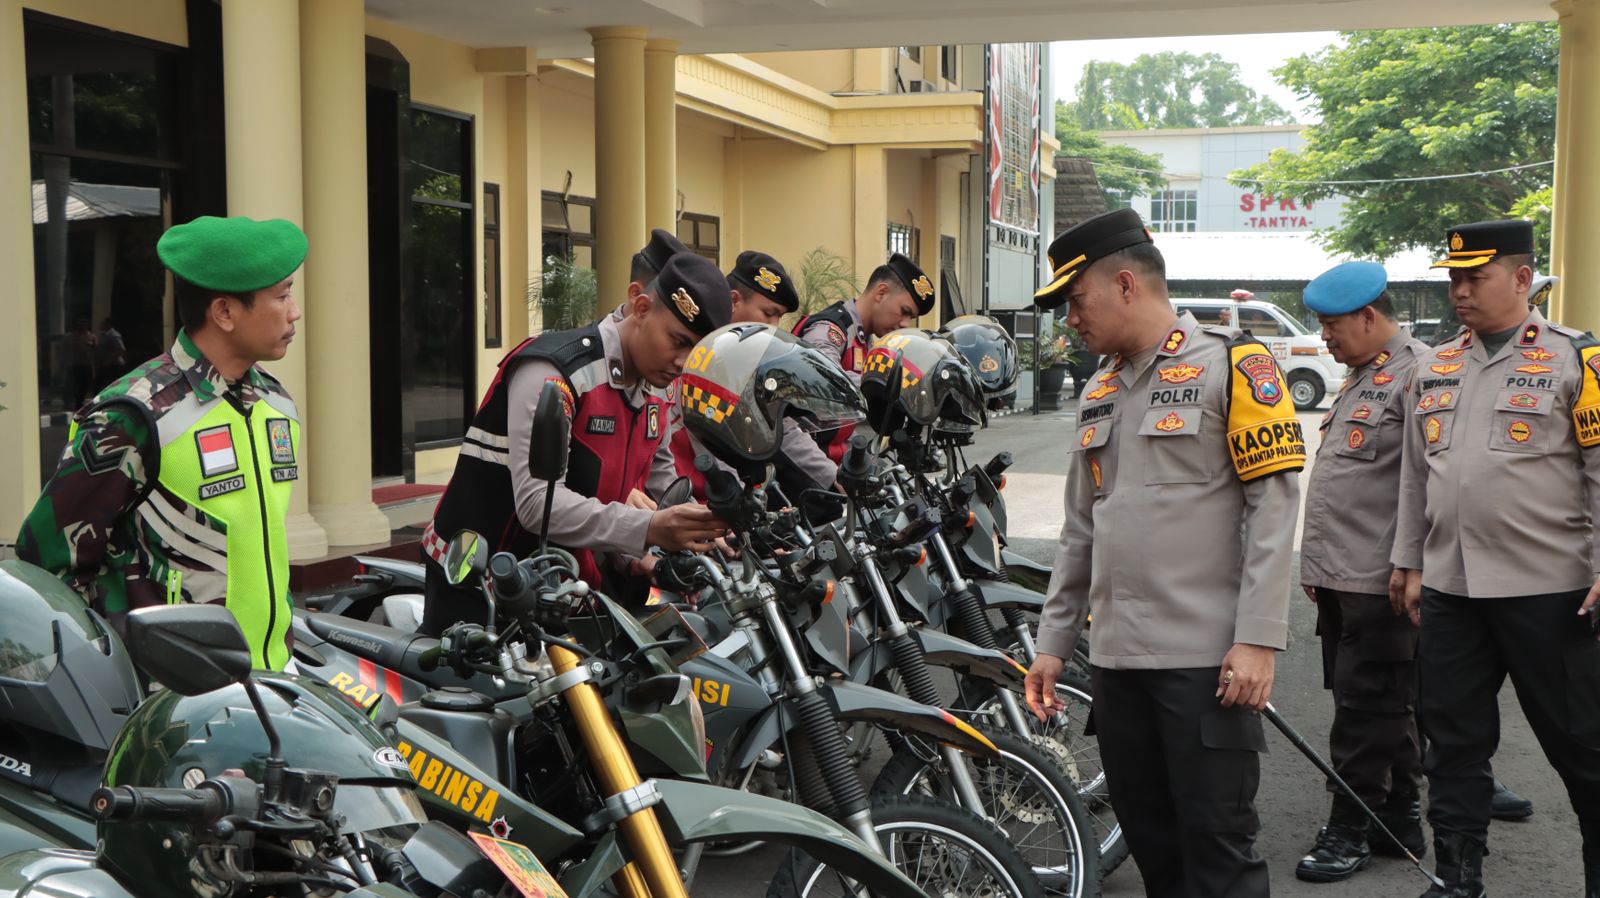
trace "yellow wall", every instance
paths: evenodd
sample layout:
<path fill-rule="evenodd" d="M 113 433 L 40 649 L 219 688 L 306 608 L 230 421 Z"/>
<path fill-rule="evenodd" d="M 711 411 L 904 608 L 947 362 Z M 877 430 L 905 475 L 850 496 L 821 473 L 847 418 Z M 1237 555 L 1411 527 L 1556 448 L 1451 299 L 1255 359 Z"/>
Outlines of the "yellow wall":
<path fill-rule="evenodd" d="M 540 76 L 542 189 L 560 192 L 563 187 L 566 171 L 571 170 L 573 177 L 571 194 L 591 197 L 595 196 L 594 119 L 592 81 L 564 72 L 553 72 Z"/>
<path fill-rule="evenodd" d="M 922 174 L 922 166 L 927 153 L 923 151 L 889 151 L 886 155 L 888 194 L 886 207 L 888 221 L 903 225 L 927 228 L 933 219 L 931 211 L 924 208 Z M 887 232 L 883 242 L 887 247 Z"/>
<path fill-rule="evenodd" d="M 741 54 L 752 61 L 825 92 L 846 91 L 855 89 L 855 50 L 824 50 Z"/>
<path fill-rule="evenodd" d="M 743 248 L 768 252 L 788 268 L 797 268 L 806 252 L 821 246 L 854 264 L 852 208 L 848 198 L 852 195 L 852 153 L 850 148 L 836 148 L 818 152 L 785 141 L 745 137 L 744 144 Z M 858 282 L 880 261 L 870 263 L 865 270 L 856 267 Z"/>
<path fill-rule="evenodd" d="M 682 210 L 686 212 L 725 217 L 724 179 L 724 142 L 733 129 L 699 115 L 680 111 L 678 118 L 677 137 L 677 188 L 683 197 Z M 720 237 L 720 265 L 729 266 L 742 248 L 731 243 L 732 237 L 723 232 Z"/>
<path fill-rule="evenodd" d="M 184 0 L 81 0 L 23 0 L 22 7 L 107 29 L 180 46 L 187 46 L 187 24 Z"/>

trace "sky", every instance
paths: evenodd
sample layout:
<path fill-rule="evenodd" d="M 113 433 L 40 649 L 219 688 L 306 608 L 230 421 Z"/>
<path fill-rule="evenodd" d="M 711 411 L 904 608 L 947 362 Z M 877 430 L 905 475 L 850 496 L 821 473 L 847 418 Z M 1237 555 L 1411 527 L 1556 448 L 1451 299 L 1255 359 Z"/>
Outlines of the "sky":
<path fill-rule="evenodd" d="M 1214 52 L 1239 65 L 1243 81 L 1258 92 L 1271 97 L 1293 114 L 1296 121 L 1310 121 L 1307 107 L 1290 91 L 1275 81 L 1270 72 L 1288 58 L 1322 49 L 1338 40 L 1337 32 L 1305 32 L 1301 33 L 1128 39 L 1057 42 L 1051 45 L 1051 60 L 1054 94 L 1058 99 L 1067 100 L 1074 98 L 1083 67 L 1089 61 L 1131 62 L 1140 54 L 1167 51 Z"/>

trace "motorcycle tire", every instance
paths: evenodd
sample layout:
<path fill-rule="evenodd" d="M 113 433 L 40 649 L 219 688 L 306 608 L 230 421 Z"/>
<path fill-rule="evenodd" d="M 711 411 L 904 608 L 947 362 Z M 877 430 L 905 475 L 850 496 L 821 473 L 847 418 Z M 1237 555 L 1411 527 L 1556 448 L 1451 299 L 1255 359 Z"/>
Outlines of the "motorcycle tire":
<path fill-rule="evenodd" d="M 976 809 L 1005 834 L 1031 864 L 1035 874 L 1052 894 L 1069 898 L 1093 898 L 1100 894 L 1099 845 L 1092 820 L 1079 800 L 1077 787 L 1053 757 L 1037 744 L 1015 734 L 989 729 L 984 733 L 999 750 L 998 758 L 964 757 L 984 807 Z M 872 789 L 876 797 L 919 794 L 953 797 L 945 758 L 919 737 L 911 737 L 883 768 Z"/>
<path fill-rule="evenodd" d="M 1044 898 L 1046 892 L 1028 864 L 1000 830 L 977 815 L 947 803 L 922 796 L 900 796 L 873 800 L 872 808 L 873 825 L 888 858 L 931 897 L 958 896 L 965 898 Z M 779 867 L 768 888 L 767 898 L 850 898 L 860 893 L 857 886 L 832 868 L 797 850 L 791 850 Z M 930 861 L 927 852 L 938 852 Z"/>
<path fill-rule="evenodd" d="M 1057 766 L 1077 788 L 1078 797 L 1092 824 L 1100 848 L 1099 867 L 1102 880 L 1127 859 L 1129 850 L 1111 804 L 1097 738 L 1084 734 L 1093 703 L 1089 678 L 1068 668 L 1057 682 L 1057 697 L 1066 710 L 1058 721 L 1042 722 L 1030 714 L 1026 715 L 1033 741 L 1056 761 Z M 997 700 L 987 692 L 976 703 L 960 702 L 973 708 L 973 716 L 980 720 L 1003 720 Z"/>

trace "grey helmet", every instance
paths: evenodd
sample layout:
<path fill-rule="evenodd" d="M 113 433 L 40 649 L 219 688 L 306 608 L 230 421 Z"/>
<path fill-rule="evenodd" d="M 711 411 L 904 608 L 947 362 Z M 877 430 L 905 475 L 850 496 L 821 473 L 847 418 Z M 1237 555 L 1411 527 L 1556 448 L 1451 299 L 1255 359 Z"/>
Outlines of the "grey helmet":
<path fill-rule="evenodd" d="M 785 417 L 796 418 L 812 431 L 826 431 L 862 421 L 864 408 L 860 392 L 836 362 L 787 333 L 767 325 L 744 323 L 725 326 L 704 337 L 691 352 L 678 381 L 678 401 L 684 423 L 720 460 L 739 467 L 740 462 L 764 462 L 775 455 L 781 444 Z"/>
<path fill-rule="evenodd" d="M 0 717 L 9 729 L 30 741 L 43 737 L 56 746 L 63 742 L 99 753 L 107 751 L 143 693 L 130 657 L 106 621 L 88 607 L 83 598 L 50 573 L 20 560 L 0 561 L 0 607 L 5 608 L 5 625 L 0 630 Z"/>
<path fill-rule="evenodd" d="M 987 409 L 998 408 L 1004 400 L 1015 395 L 1018 372 L 1017 350 L 1015 341 L 999 322 L 987 316 L 977 315 L 964 315 L 945 323 L 939 333 L 948 337 L 972 368 L 983 390 Z"/>
<path fill-rule="evenodd" d="M 876 428 L 888 424 L 887 433 L 908 420 L 914 424 L 946 431 L 972 430 L 985 425 L 984 392 L 974 371 L 952 342 L 945 337 L 920 328 L 903 328 L 883 336 L 868 353 L 861 381 L 861 390 L 868 404 L 869 422 Z M 902 387 L 893 409 L 887 408 L 889 377 L 897 359 L 902 367 Z"/>

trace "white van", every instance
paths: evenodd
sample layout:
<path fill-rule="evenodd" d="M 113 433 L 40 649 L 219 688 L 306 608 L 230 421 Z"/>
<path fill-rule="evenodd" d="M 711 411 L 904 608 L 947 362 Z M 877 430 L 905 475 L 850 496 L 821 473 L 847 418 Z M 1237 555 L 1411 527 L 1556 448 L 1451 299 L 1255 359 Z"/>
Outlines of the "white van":
<path fill-rule="evenodd" d="M 1284 373 L 1291 398 L 1297 410 L 1303 411 L 1317 408 L 1328 394 L 1337 392 L 1346 373 L 1345 365 L 1335 362 L 1319 334 L 1311 332 L 1276 305 L 1262 301 L 1223 299 L 1174 299 L 1173 304 L 1178 312 L 1191 312 L 1202 325 L 1225 323 L 1246 330 L 1269 347 Z M 1224 323 L 1222 313 L 1227 310 L 1229 320 Z"/>

